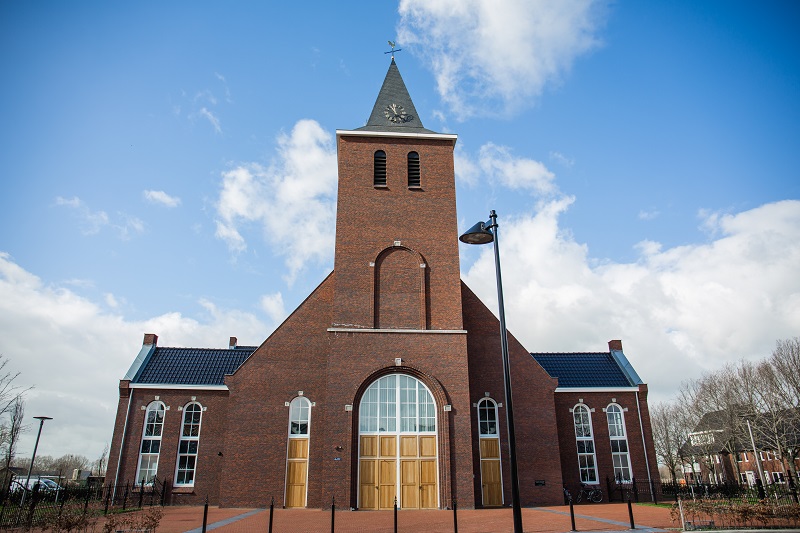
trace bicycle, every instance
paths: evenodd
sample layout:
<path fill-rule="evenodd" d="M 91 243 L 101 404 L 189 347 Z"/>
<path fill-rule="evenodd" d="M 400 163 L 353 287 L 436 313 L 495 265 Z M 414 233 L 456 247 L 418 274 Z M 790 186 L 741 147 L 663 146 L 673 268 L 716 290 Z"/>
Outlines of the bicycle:
<path fill-rule="evenodd" d="M 602 490 L 595 486 L 589 486 L 585 484 L 581 483 L 581 489 L 577 495 L 576 502 L 579 503 L 584 499 L 588 502 L 598 503 L 602 501 L 603 497 Z"/>

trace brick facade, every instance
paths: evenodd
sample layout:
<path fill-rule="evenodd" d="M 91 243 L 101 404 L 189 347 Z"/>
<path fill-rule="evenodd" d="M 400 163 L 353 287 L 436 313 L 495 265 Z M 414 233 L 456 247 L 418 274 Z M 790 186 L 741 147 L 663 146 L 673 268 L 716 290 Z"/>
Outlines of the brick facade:
<path fill-rule="evenodd" d="M 204 407 L 195 486 L 172 490 L 171 501 L 196 505 L 208 498 L 213 505 L 252 507 L 284 504 L 286 495 L 289 402 L 301 395 L 311 402 L 306 506 L 327 507 L 334 497 L 338 506 L 359 507 L 359 404 L 369 385 L 387 374 L 409 374 L 423 383 L 433 398 L 436 411 L 436 507 L 480 507 L 482 502 L 477 402 L 488 395 L 499 404 L 500 452 L 504 506 L 511 502 L 499 326 L 496 316 L 460 281 L 453 150 L 456 136 L 430 133 L 375 132 L 362 130 L 337 132 L 339 182 L 334 270 L 264 343 L 216 388 L 143 386 L 132 377 L 122 381 L 108 473 L 120 481 L 135 479 L 146 408 L 157 397 L 167 405 L 157 476 L 174 480 L 181 419 L 179 409 L 194 398 Z M 550 376 L 512 335 L 508 339 L 514 396 L 521 503 L 526 506 L 561 504 L 563 483 L 574 483 L 577 475 L 574 429 L 569 409 L 581 398 L 597 411 L 594 416 L 600 476 L 610 472 L 610 454 L 601 410 L 614 398 L 624 407 L 635 476 L 647 477 L 640 427 L 644 428 L 651 471 L 656 469 L 646 401 L 646 386 L 640 386 L 638 404 L 635 392 L 564 393 L 557 390 L 559 380 Z M 407 157 L 411 150 L 419 154 L 421 185 L 409 187 Z M 374 185 L 374 154 L 378 149 L 386 153 L 386 184 Z M 154 346 L 158 337 L 149 334 L 144 341 Z"/>

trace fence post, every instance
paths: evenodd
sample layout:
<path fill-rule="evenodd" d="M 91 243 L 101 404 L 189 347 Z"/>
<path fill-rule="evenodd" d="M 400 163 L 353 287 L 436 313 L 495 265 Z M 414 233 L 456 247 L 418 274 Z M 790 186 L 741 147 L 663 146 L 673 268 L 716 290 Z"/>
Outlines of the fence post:
<path fill-rule="evenodd" d="M 105 503 L 104 510 L 104 515 L 107 515 L 110 500 L 112 491 L 110 485 L 106 493 Z"/>
<path fill-rule="evenodd" d="M 607 476 L 606 475 L 607 491 L 609 495 L 609 502 L 613 501 L 613 490 L 611 486 L 611 482 L 609 477 Z"/>
<path fill-rule="evenodd" d="M 398 529 L 398 519 L 397 514 L 398 508 L 397 503 L 397 499 L 395 496 L 394 501 L 394 533 L 397 533 Z"/>
<path fill-rule="evenodd" d="M 636 482 L 636 478 L 634 476 L 632 479 L 632 487 L 635 501 L 638 503 L 639 501 L 639 495 L 638 486 Z M 629 500 L 630 502 L 630 498 L 629 496 Z"/>
<path fill-rule="evenodd" d="M 577 531 L 575 521 L 575 516 L 574 512 L 573 501 L 571 496 L 570 494 L 569 501 L 570 514 L 571 522 L 571 527 L 572 527 L 571 531 Z"/>
<path fill-rule="evenodd" d="M 270 505 L 269 520 L 268 533 L 272 533 L 273 518 L 274 504 L 274 495 L 271 499 Z"/>
<path fill-rule="evenodd" d="M 627 503 L 631 529 L 635 529 L 635 527 L 632 509 L 632 504 L 630 498 L 629 498 Z"/>
<path fill-rule="evenodd" d="M 138 507 L 140 510 L 143 506 L 144 484 L 143 482 L 140 486 L 139 496 Z"/>
<path fill-rule="evenodd" d="M 123 498 L 123 502 L 122 509 L 124 510 L 126 509 L 128 493 L 129 491 L 129 482 L 126 482 L 124 494 Z"/>
<path fill-rule="evenodd" d="M 208 495 L 206 495 L 203 514 L 202 531 L 202 533 L 206 533 L 207 528 L 208 506 Z"/>
<path fill-rule="evenodd" d="M 658 504 L 658 499 L 657 492 L 656 483 L 651 477 L 650 482 L 650 488 L 651 492 L 652 500 L 654 504 Z M 660 486 L 660 481 L 659 484 Z"/>
<path fill-rule="evenodd" d="M 458 533 L 458 529 L 457 510 L 457 499 L 453 497 L 452 501 L 453 511 L 454 529 L 454 533 Z"/>
<path fill-rule="evenodd" d="M 332 496 L 331 513 L 331 533 L 335 533 L 335 496 Z"/>

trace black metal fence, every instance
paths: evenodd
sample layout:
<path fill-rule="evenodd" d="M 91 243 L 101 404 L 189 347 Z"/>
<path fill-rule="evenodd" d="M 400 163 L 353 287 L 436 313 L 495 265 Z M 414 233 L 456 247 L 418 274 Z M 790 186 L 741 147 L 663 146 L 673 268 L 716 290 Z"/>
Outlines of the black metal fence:
<path fill-rule="evenodd" d="M 679 499 L 688 499 L 737 500 L 750 503 L 756 503 L 766 499 L 781 504 L 798 503 L 798 492 L 796 486 L 779 483 L 764 486 L 760 485 L 751 486 L 746 484 L 728 483 L 720 484 L 698 483 L 693 484 L 665 482 L 658 480 L 640 480 L 622 481 L 606 478 L 608 501 L 658 502 L 675 502 Z"/>
<path fill-rule="evenodd" d="M 49 522 L 68 516 L 76 518 L 98 516 L 117 511 L 167 505 L 168 481 L 155 479 L 152 484 L 137 485 L 130 483 L 66 487 L 55 490 L 43 489 L 37 484 L 30 490 L 26 490 L 20 484 L 12 485 L 10 489 L 0 492 L 0 529 L 41 527 Z"/>

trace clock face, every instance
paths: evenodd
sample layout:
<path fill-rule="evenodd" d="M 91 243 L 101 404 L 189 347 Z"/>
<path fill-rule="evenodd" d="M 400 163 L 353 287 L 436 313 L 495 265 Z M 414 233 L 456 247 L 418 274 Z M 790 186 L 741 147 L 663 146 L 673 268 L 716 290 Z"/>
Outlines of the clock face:
<path fill-rule="evenodd" d="M 387 119 L 393 123 L 401 123 L 408 122 L 413 119 L 413 116 L 407 114 L 404 109 L 401 105 L 392 103 L 385 108 L 384 114 Z"/>

